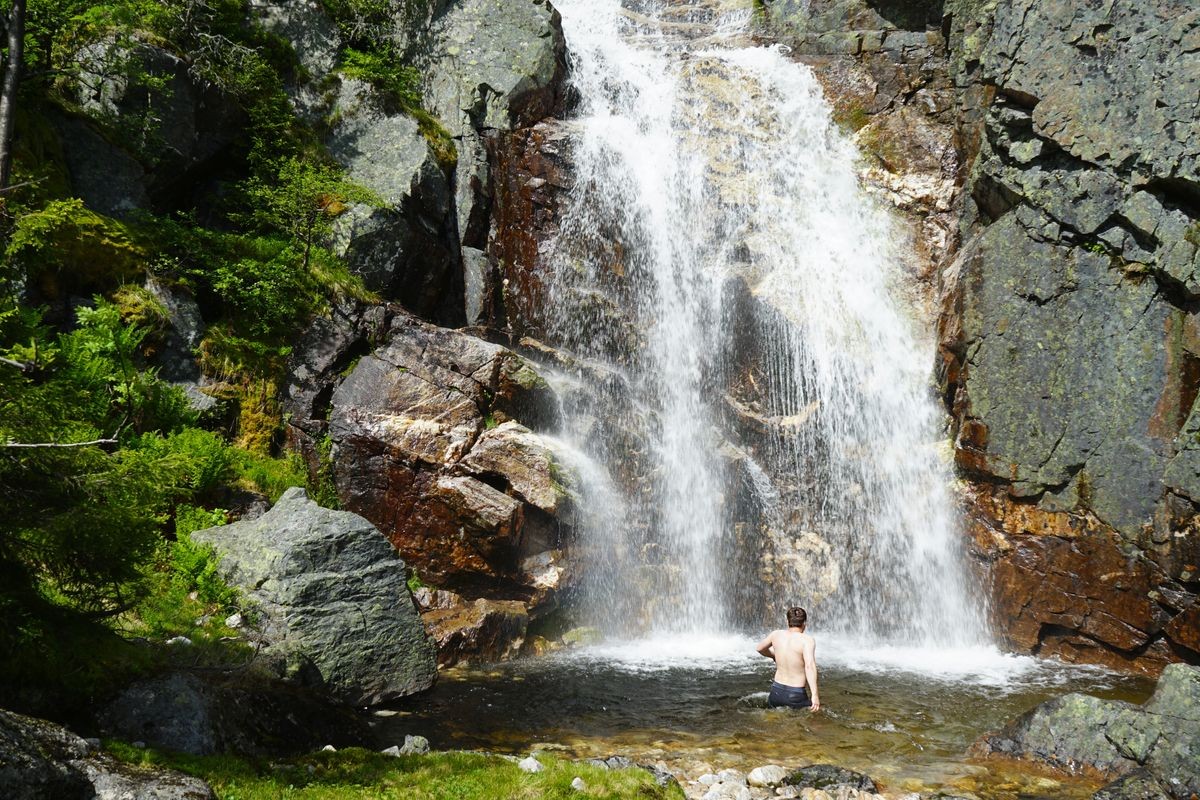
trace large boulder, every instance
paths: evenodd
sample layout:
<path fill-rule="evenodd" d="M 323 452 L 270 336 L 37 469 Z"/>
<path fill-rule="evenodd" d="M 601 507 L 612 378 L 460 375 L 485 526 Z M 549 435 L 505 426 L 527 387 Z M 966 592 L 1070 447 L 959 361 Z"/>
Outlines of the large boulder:
<path fill-rule="evenodd" d="M 407 585 L 407 569 L 387 541 L 371 523 L 356 514 L 325 509 L 308 499 L 303 489 L 289 489 L 263 517 L 194 533 L 193 540 L 216 548 L 222 571 L 230 582 L 244 591 L 261 616 L 261 634 L 269 657 L 277 661 L 286 675 L 299 683 L 317 687 L 352 705 L 376 704 L 429 688 L 436 678 L 435 653 L 421 623 Z"/>
<path fill-rule="evenodd" d="M 1182 800 L 1200 793 L 1200 667 L 1172 663 L 1164 671 L 1153 696 L 1142 706 L 1073 693 L 1046 702 L 1009 724 L 1003 731 L 986 736 L 975 745 L 976 753 L 1034 760 L 1070 772 L 1089 770 L 1125 780 L 1104 790 L 1111 797 L 1153 796 L 1154 791 Z"/>
<path fill-rule="evenodd" d="M 495 662 L 504 660 L 518 653 L 524 641 L 529 620 L 525 605 L 519 601 L 494 601 L 481 598 L 471 602 L 425 612 L 421 617 L 438 645 L 438 660 L 441 667 L 471 661 Z"/>
<path fill-rule="evenodd" d="M 61 726 L 42 720 L 0 710 L 0 795 L 9 800 L 127 800 L 132 797 L 150 800 L 216 800 L 212 790 L 200 779 L 162 768 L 139 768 L 124 764 L 101 752 L 92 744 Z"/>
<path fill-rule="evenodd" d="M 529 361 L 504 348 L 458 332 L 428 326 L 412 318 L 396 318 L 389 331 L 389 344 L 362 358 L 333 394 L 329 430 L 334 447 L 335 480 L 343 505 L 377 524 L 426 583 L 477 598 L 549 602 L 554 593 L 545 591 L 546 559 L 553 557 L 572 523 L 572 506 L 565 483 L 567 470 L 559 465 L 551 442 L 534 431 L 552 430 L 557 424 L 558 405 L 554 394 Z"/>
<path fill-rule="evenodd" d="M 1032 599 L 1019 613 L 998 616 L 1011 622 L 1010 642 L 1041 653 L 1157 671 L 1167 660 L 1199 660 L 1194 572 L 1200 545 L 1194 522 L 1200 501 L 1196 364 L 1200 358 L 1194 303 L 1200 295 L 1197 193 L 1200 188 L 1200 131 L 1194 123 L 1194 99 L 1200 88 L 1200 70 L 1189 43 L 1200 37 L 1200 12 L 1186 0 L 1091 2 L 1020 0 L 996 4 L 947 0 L 946 19 L 960 92 L 960 145 L 974 159 L 962 204 L 965 245 L 942 275 L 941 364 L 944 394 L 954 416 L 957 466 L 974 484 L 973 526 L 984 557 L 992 562 L 997 607 L 1016 608 L 1012 595 Z M 1084 568 L 1084 553 L 1100 553 L 1120 574 Z M 1082 593 L 1067 586 L 1074 574 L 1086 588 Z M 1087 594 L 1084 608 L 1068 599 Z"/>

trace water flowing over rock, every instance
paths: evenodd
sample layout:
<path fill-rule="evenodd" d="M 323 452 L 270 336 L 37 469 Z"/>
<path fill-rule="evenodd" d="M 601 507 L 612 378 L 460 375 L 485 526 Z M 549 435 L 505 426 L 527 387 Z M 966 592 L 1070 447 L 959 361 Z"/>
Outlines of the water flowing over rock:
<path fill-rule="evenodd" d="M 957 465 L 977 486 L 972 512 L 980 555 L 994 567 L 997 619 L 1012 645 L 1038 653 L 1152 671 L 1173 659 L 1197 660 L 1195 566 L 1200 548 L 1195 526 L 1197 495 L 1193 465 L 1196 345 L 1193 274 L 1197 261 L 1195 196 L 1200 140 L 1194 121 L 1200 69 L 1187 43 L 1200 35 L 1200 13 L 1188 2 L 1071 3 L 1018 0 L 987 11 L 962 1 L 945 4 L 961 104 L 962 150 L 973 159 L 963 214 L 967 242 L 943 274 L 941 336 L 943 388 L 955 418 Z"/>
<path fill-rule="evenodd" d="M 1153 696 L 1142 706 L 1077 694 L 1066 695 L 1042 704 L 997 733 L 986 737 L 975 746 L 978 752 L 1040 761 L 1068 771 L 1087 770 L 1124 778 L 1103 790 L 1096 797 L 1168 796 L 1182 800 L 1200 792 L 1200 667 L 1174 664 L 1166 666 Z"/>
<path fill-rule="evenodd" d="M 927 364 L 920 338 L 905 317 L 889 223 L 859 189 L 853 147 L 835 128 L 812 73 L 774 49 L 750 47 L 747 4 L 699 1 L 633 11 L 615 3 L 560 2 L 579 110 L 527 141 L 534 153 L 512 162 L 540 181 L 532 192 L 511 192 L 534 234 L 500 238 L 523 263 L 505 275 L 525 294 L 522 323 L 571 355 L 560 375 L 568 441 L 599 466 L 616 502 L 605 524 L 577 538 L 590 586 L 623 634 L 634 619 L 644 627 L 707 630 L 772 621 L 788 599 L 810 605 L 828 628 L 882 636 L 895 633 L 895 618 L 910 619 L 919 637 L 980 642 L 985 634 L 959 556 L 946 470 L 935 452 L 938 412 L 924 392 Z M 939 575 L 939 592 L 920 589 L 930 574 Z M 572 396 L 573 381 L 589 388 Z"/>
<path fill-rule="evenodd" d="M 282 671 L 297 682 L 322 688 L 343 701 L 355 705 L 375 704 L 429 688 L 435 679 L 434 649 L 424 630 L 406 583 L 408 570 L 376 528 L 356 514 L 325 509 L 308 499 L 303 489 L 293 488 L 284 493 L 271 510 L 260 518 L 196 532 L 193 540 L 217 548 L 222 571 L 232 584 L 244 590 L 262 618 L 261 632 L 268 658 L 279 661 Z"/>

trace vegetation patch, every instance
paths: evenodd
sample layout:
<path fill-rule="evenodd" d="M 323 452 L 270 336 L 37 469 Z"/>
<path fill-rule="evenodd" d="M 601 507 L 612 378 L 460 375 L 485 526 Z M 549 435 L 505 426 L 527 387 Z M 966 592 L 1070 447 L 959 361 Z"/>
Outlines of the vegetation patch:
<path fill-rule="evenodd" d="M 170 767 L 207 780 L 220 800 L 477 800 L 508 798 L 524 800 L 566 800 L 575 798 L 663 800 L 682 800 L 684 795 L 678 786 L 659 787 L 650 773 L 637 769 L 611 770 L 539 753 L 538 758 L 546 769 L 538 773 L 528 774 L 501 756 L 462 752 L 439 752 L 395 757 L 355 748 L 334 752 L 322 752 L 284 762 L 269 762 L 230 757 L 197 757 L 162 753 L 111 742 L 106 745 L 113 754 L 129 763 Z M 582 791 L 571 787 L 576 777 L 583 781 Z"/>

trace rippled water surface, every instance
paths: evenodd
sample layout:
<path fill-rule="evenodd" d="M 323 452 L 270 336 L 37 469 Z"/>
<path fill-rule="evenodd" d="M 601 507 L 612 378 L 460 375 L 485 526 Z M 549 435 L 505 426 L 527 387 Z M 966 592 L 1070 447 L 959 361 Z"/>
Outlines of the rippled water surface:
<path fill-rule="evenodd" d="M 848 641 L 820 640 L 820 691 L 825 710 L 817 714 L 763 708 L 773 665 L 753 652 L 753 640 L 690 638 L 598 646 L 480 668 L 460 668 L 444 672 L 436 689 L 397 708 L 398 714 L 379 719 L 383 739 L 401 739 L 404 732 L 427 735 L 435 747 L 522 752 L 547 745 L 577 757 L 620 754 L 646 761 L 662 760 L 681 777 L 694 776 L 707 765 L 748 769 L 761 764 L 835 763 L 869 773 L 888 790 L 945 790 L 974 793 L 981 797 L 1079 797 L 1089 795 L 1095 785 L 1032 769 L 968 758 L 966 749 L 977 738 L 1046 699 L 1074 690 L 1141 703 L 1152 688 L 1146 681 L 1097 670 L 1001 654 L 986 648 L 934 652 L 896 648 L 865 650 Z"/>

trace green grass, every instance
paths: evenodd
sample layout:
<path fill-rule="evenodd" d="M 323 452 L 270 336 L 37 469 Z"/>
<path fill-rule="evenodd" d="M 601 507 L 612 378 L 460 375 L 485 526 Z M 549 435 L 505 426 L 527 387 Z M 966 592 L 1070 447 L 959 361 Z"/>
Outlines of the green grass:
<path fill-rule="evenodd" d="M 676 787 L 660 788 L 649 773 L 641 770 L 609 770 L 540 754 L 545 771 L 529 775 L 499 756 L 460 752 L 437 752 L 428 754 L 394 757 L 356 748 L 334 752 L 321 752 L 286 761 L 258 761 L 226 756 L 198 757 L 136 749 L 113 741 L 106 746 L 115 756 L 130 763 L 171 767 L 207 780 L 220 800 L 559 800 L 590 798 L 636 798 L 640 800 L 683 800 L 682 791 Z M 572 779 L 579 777 L 586 783 L 583 792 L 571 788 Z"/>

